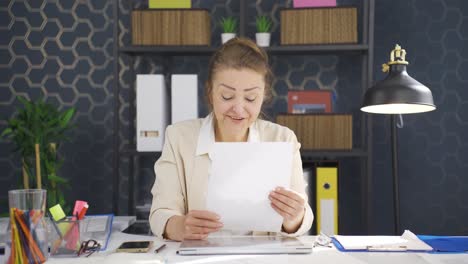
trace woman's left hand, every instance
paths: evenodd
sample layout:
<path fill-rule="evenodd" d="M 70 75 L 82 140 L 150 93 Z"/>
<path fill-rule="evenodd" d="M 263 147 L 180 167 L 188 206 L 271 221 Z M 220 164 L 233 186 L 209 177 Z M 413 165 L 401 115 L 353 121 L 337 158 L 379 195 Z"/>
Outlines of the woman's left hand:
<path fill-rule="evenodd" d="M 292 190 L 281 187 L 277 187 L 276 189 L 270 192 L 269 197 L 271 204 L 272 208 L 277 212 L 283 217 L 283 229 L 288 233 L 292 233 L 296 232 L 302 223 L 303 218 L 305 213 L 305 205 L 306 201 L 304 197 L 300 194 Z"/>

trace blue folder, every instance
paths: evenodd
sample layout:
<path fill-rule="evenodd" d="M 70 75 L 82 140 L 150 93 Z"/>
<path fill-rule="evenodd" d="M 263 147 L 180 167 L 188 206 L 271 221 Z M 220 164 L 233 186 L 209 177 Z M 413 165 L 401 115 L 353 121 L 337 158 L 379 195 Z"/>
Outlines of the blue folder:
<path fill-rule="evenodd" d="M 419 238 L 434 249 L 431 251 L 420 251 L 418 252 L 437 253 L 468 253 L 468 236 L 442 236 L 422 235 L 418 235 L 418 239 Z M 332 238 L 332 242 L 339 251 L 346 252 L 365 252 L 369 250 L 348 250 L 344 249 L 337 239 Z M 388 250 L 384 252 L 389 252 Z"/>
<path fill-rule="evenodd" d="M 468 236 L 443 236 L 421 235 L 417 237 L 423 241 L 434 249 L 433 253 L 468 253 Z"/>

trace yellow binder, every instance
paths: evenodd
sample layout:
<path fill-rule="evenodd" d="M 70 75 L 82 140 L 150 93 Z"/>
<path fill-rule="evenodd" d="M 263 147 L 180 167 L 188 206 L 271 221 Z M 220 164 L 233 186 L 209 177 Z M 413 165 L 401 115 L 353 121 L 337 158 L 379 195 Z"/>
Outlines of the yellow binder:
<path fill-rule="evenodd" d="M 317 167 L 316 172 L 316 193 L 317 197 L 316 202 L 316 207 L 317 211 L 316 213 L 317 233 L 323 232 L 328 235 L 338 234 L 338 167 Z"/>
<path fill-rule="evenodd" d="M 191 8 L 191 0 L 149 0 L 149 8 L 159 9 L 170 8 Z"/>

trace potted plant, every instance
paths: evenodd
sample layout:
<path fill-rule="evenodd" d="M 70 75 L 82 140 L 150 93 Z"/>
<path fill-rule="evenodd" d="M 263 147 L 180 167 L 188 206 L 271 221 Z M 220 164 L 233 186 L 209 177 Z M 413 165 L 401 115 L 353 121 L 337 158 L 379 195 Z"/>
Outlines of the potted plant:
<path fill-rule="evenodd" d="M 263 47 L 268 47 L 270 44 L 271 35 L 270 31 L 272 24 L 272 20 L 266 15 L 256 16 L 256 26 L 257 30 L 256 37 L 256 42 L 258 46 Z"/>
<path fill-rule="evenodd" d="M 11 139 L 16 146 L 15 151 L 18 151 L 22 157 L 23 188 L 27 189 L 31 188 L 35 185 L 37 189 L 47 189 L 47 204 L 51 206 L 60 203 L 65 209 L 69 208 L 66 204 L 63 188 L 68 186 L 68 181 L 57 174 L 58 171 L 63 161 L 57 155 L 57 149 L 62 140 L 67 140 L 64 133 L 71 128 L 70 121 L 75 113 L 75 109 L 71 108 L 62 112 L 52 105 L 47 103 L 42 99 L 33 102 L 29 101 L 23 97 L 17 97 L 24 107 L 18 111 L 16 116 L 8 120 L 7 127 L 0 136 Z M 36 177 L 32 176 L 34 171 Z"/>
<path fill-rule="evenodd" d="M 225 17 L 221 18 L 220 22 L 223 32 L 221 35 L 222 40 L 222 44 L 235 37 L 236 36 L 237 26 L 237 19 L 233 17 L 229 16 L 230 17 Z"/>

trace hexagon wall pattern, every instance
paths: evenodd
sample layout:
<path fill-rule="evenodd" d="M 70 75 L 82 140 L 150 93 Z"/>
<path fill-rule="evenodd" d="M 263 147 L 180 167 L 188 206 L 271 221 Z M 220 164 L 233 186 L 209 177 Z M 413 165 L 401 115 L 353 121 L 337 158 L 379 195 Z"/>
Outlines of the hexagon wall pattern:
<path fill-rule="evenodd" d="M 398 130 L 400 171 L 400 209 L 402 229 L 410 229 L 415 232 L 422 233 L 468 235 L 468 179 L 465 175 L 468 168 L 468 77 L 468 1 L 435 0 L 425 1 L 416 0 L 408 1 L 376 1 L 375 59 L 374 57 L 375 72 L 374 79 L 379 80 L 385 77 L 379 70 L 379 65 L 388 61 L 389 53 L 397 42 L 407 50 L 408 70 L 409 74 L 432 90 L 437 110 L 429 113 L 409 115 L 404 116 L 405 127 Z M 375 220 L 373 224 L 376 231 L 391 230 L 393 213 L 389 211 L 392 196 L 390 167 L 391 161 L 389 139 L 389 118 L 378 117 L 373 120 L 374 128 L 374 192 L 376 196 L 374 210 Z"/>
<path fill-rule="evenodd" d="M 65 160 L 60 174 L 71 181 L 73 188 L 67 191 L 67 196 L 71 201 L 77 199 L 89 199 L 92 212 L 112 212 L 112 137 L 113 97 L 112 91 L 113 73 L 112 39 L 113 25 L 112 1 L 57 1 L 53 0 L 33 1 L 1 1 L 0 6 L 0 99 L 0 129 L 5 128 L 6 120 L 14 115 L 16 107 L 20 105 L 15 96 L 21 95 L 31 99 L 36 99 L 42 95 L 51 103 L 62 109 L 74 106 L 78 110 L 74 120 L 76 127 L 70 134 L 71 142 L 64 143 L 59 149 L 59 153 Z M 13 145 L 3 140 L 0 143 L 0 212 L 5 212 L 7 207 L 7 190 L 16 188 L 21 176 L 20 157 L 16 154 L 12 154 Z"/>
<path fill-rule="evenodd" d="M 23 95 L 34 99 L 45 93 L 46 99 L 62 108 L 73 106 L 79 111 L 74 121 L 78 127 L 70 134 L 72 141 L 64 144 L 58 152 L 66 158 L 61 174 L 72 181 L 73 188 L 68 195 L 70 200 L 86 197 L 92 205 L 93 212 L 111 212 L 113 192 L 119 192 L 119 212 L 125 214 L 128 210 L 128 180 L 133 174 L 137 185 L 136 202 L 139 206 L 151 202 L 150 190 L 154 181 L 153 164 L 157 157 L 121 158 L 119 190 L 112 190 L 113 116 L 118 114 L 121 127 L 119 134 L 121 150 L 132 148 L 134 144 L 133 134 L 134 114 L 130 102 L 132 97 L 130 65 L 132 58 L 123 54 L 118 57 L 121 93 L 116 98 L 113 93 L 114 75 L 113 40 L 113 1 L 83 0 L 12 0 L 0 2 L 0 131 L 5 127 L 6 119 L 11 117 L 19 103 L 14 96 Z M 468 234 L 466 221 L 468 214 L 467 178 L 463 176 L 467 168 L 468 150 L 467 78 L 465 73 L 468 69 L 468 1 L 456 0 L 376 0 L 374 79 L 381 79 L 385 76 L 378 71 L 396 42 L 407 49 L 410 64 L 408 70 L 411 75 L 431 88 L 438 108 L 434 113 L 404 116 L 405 127 L 399 131 L 401 210 L 402 226 L 418 233 Z M 268 117 L 273 119 L 277 113 L 286 111 L 288 89 L 332 89 L 337 96 L 336 111 L 354 113 L 355 135 L 359 134 L 360 115 L 359 110 L 361 91 L 360 77 L 361 73 L 359 56 L 354 54 L 319 56 L 271 56 L 271 62 L 276 78 L 274 84 L 274 101 L 265 109 Z M 391 191 L 389 121 L 388 117 L 376 116 L 373 120 L 374 139 L 373 150 L 374 199 L 372 233 L 392 233 Z M 359 160 L 341 159 L 340 194 L 340 210 L 342 229 L 345 233 L 360 233 L 360 197 Z M 0 139 L 0 213 L 7 209 L 7 190 L 16 188 L 20 173 L 20 157 L 12 152 L 14 145 Z M 252 38 L 255 32 L 254 15 L 258 13 L 270 16 L 274 20 L 272 44 L 279 43 L 279 9 L 292 6 L 292 1 L 257 1 L 248 1 L 247 36 Z M 199 105 L 201 118 L 208 113 L 203 100 L 203 81 L 206 75 L 207 56 L 179 56 L 169 60 L 169 71 L 175 73 L 194 73 L 199 75 Z M 238 0 L 193 0 L 193 7 L 209 8 L 212 18 L 212 46 L 220 46 L 220 28 L 217 22 L 222 15 L 239 15 Z M 127 1 L 119 0 L 118 41 L 121 46 L 129 45 L 129 9 L 144 8 L 146 0 Z M 162 73 L 168 70 L 160 65 L 167 64 L 168 60 L 159 56 L 136 56 L 133 61 L 136 73 Z M 355 4 L 359 6 L 359 1 L 346 0 L 337 2 L 344 5 Z M 117 113 L 113 113 L 115 100 L 119 100 L 121 107 Z M 359 135 L 354 137 L 355 145 L 361 144 Z M 136 172 L 131 174 L 131 158 Z"/>

